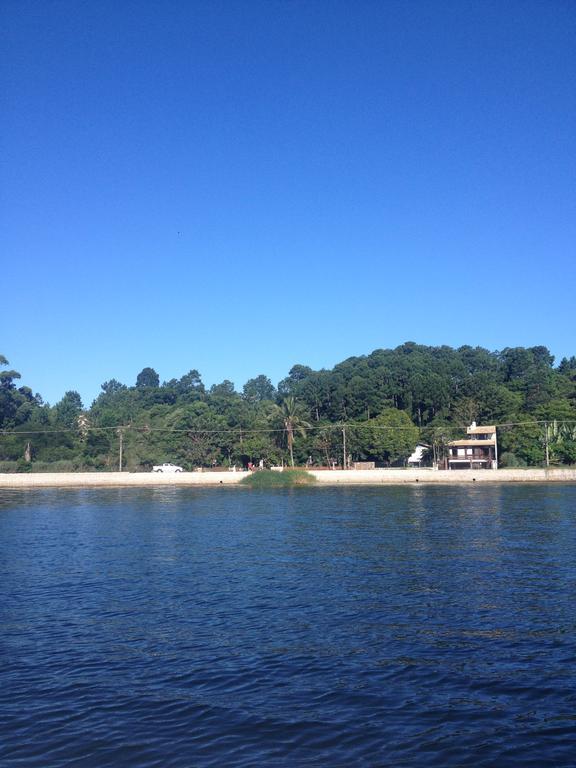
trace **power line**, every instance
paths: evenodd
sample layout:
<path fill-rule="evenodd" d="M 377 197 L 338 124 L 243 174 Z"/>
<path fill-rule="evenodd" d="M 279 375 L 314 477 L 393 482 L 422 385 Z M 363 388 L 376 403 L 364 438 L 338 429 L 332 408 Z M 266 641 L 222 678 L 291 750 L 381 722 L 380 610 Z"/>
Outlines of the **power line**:
<path fill-rule="evenodd" d="M 0 430 L 0 436 L 18 436 L 67 434 L 83 432 L 116 432 L 120 430 L 130 430 L 141 434 L 158 433 L 209 434 L 235 434 L 245 436 L 251 434 L 278 434 L 287 432 L 287 428 L 273 428 L 249 429 L 240 426 L 226 429 L 209 429 L 194 427 L 185 428 L 165 427 L 151 427 L 147 425 L 121 424 L 107 427 L 88 426 L 46 430 Z M 413 425 L 376 425 L 369 422 L 340 422 L 336 423 L 312 425 L 305 428 L 306 432 L 349 429 L 365 429 L 387 431 L 401 431 L 418 429 L 420 433 L 431 430 L 436 431 L 449 429 L 463 431 L 470 425 L 444 425 L 420 427 Z M 549 419 L 518 422 L 507 422 L 491 425 L 498 429 L 509 427 L 544 425 L 551 423 Z M 561 424 L 576 424 L 576 419 L 560 419 Z"/>

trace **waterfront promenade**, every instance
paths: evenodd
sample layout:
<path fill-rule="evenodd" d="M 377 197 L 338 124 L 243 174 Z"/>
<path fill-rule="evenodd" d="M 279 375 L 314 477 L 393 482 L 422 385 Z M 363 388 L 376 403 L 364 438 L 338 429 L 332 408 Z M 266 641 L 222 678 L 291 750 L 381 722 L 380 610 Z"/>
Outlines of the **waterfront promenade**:
<path fill-rule="evenodd" d="M 426 468 L 420 469 L 328 470 L 310 470 L 310 474 L 315 477 L 319 485 L 395 485 L 420 483 L 427 484 L 512 483 L 576 482 L 576 468 L 476 470 L 434 470 Z M 249 475 L 248 471 L 227 472 L 184 472 L 176 474 L 113 472 L 71 473 L 18 473 L 0 474 L 0 488 L 83 487 L 103 487 L 126 486 L 144 487 L 159 486 L 214 486 L 238 484 L 243 478 Z"/>

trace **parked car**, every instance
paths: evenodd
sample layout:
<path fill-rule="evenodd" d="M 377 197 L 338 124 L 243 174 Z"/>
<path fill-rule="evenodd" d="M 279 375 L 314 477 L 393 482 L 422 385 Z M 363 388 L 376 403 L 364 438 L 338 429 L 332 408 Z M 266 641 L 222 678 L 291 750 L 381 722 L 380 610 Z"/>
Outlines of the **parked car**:
<path fill-rule="evenodd" d="M 168 473 L 181 472 L 183 471 L 182 467 L 175 465 L 171 463 L 163 463 L 165 464 L 157 465 L 153 466 L 152 471 L 155 472 L 164 472 Z"/>

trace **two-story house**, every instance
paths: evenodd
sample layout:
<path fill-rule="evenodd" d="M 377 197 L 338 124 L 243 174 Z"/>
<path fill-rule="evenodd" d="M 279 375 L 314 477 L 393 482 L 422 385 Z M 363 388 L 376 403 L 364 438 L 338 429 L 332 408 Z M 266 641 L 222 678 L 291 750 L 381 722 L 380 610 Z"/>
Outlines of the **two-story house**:
<path fill-rule="evenodd" d="M 448 456 L 447 461 L 448 469 L 496 469 L 498 460 L 496 426 L 477 426 L 476 422 L 472 422 L 471 426 L 467 428 L 467 439 L 455 440 L 448 443 Z"/>

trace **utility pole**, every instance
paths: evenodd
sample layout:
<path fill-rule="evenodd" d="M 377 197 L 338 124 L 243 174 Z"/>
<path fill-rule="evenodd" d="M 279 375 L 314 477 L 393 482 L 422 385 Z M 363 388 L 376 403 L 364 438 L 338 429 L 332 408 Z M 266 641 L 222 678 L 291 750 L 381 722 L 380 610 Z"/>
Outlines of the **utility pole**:
<path fill-rule="evenodd" d="M 497 433 L 497 427 L 495 427 L 495 468 L 498 469 L 498 452 Z"/>
<path fill-rule="evenodd" d="M 347 469 L 347 457 L 346 434 L 346 429 L 345 425 L 342 426 L 343 446 L 343 469 Z"/>
<path fill-rule="evenodd" d="M 122 472 L 123 452 L 123 431 L 121 428 L 118 430 L 119 436 L 119 472 Z"/>
<path fill-rule="evenodd" d="M 548 431 L 548 423 L 547 420 L 544 424 L 544 428 L 545 432 L 544 431 L 545 453 L 545 460 L 546 466 L 548 469 L 549 465 L 549 454 Z"/>

